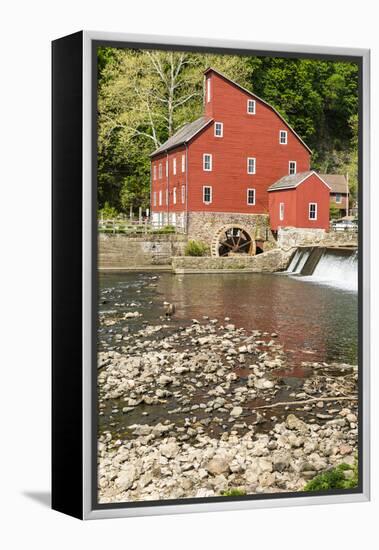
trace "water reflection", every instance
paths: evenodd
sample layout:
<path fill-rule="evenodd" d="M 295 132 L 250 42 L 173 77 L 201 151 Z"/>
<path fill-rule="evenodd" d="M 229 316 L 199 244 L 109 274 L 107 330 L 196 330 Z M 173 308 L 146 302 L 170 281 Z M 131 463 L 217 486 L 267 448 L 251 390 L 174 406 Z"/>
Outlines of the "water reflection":
<path fill-rule="evenodd" d="M 276 332 L 288 355 L 293 358 L 294 364 L 304 361 L 335 361 L 357 363 L 358 313 L 358 302 L 356 293 L 322 285 L 314 284 L 284 275 L 251 273 L 174 275 L 169 273 L 161 273 L 153 283 L 158 286 L 152 286 L 151 281 L 152 274 L 136 273 L 101 273 L 100 278 L 100 287 L 112 289 L 109 295 L 109 303 L 100 306 L 100 309 L 111 308 L 113 301 L 137 304 L 139 310 L 143 312 L 143 320 L 158 324 L 163 311 L 162 303 L 164 299 L 176 305 L 176 311 L 172 321 L 173 325 L 184 323 L 196 317 L 200 322 L 205 315 L 223 322 L 225 317 L 230 317 L 233 323 L 248 330 L 256 329 L 269 332 Z"/>
<path fill-rule="evenodd" d="M 184 319 L 200 318 L 204 315 L 221 320 L 229 316 L 237 326 L 242 326 L 249 330 L 258 329 L 269 332 L 277 332 L 280 340 L 288 352 L 293 354 L 297 360 L 337 361 L 356 362 L 357 358 L 357 294 L 322 285 L 312 284 L 280 275 L 242 273 L 240 274 L 190 275 L 180 276 L 168 274 L 161 275 L 157 289 L 165 299 L 176 304 L 176 319 Z"/>

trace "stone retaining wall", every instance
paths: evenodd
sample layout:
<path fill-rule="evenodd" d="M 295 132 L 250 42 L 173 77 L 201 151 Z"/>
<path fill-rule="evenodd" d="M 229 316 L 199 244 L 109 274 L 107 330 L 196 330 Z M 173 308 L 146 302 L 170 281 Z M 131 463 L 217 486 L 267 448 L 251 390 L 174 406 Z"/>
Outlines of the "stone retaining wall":
<path fill-rule="evenodd" d="M 358 246 L 358 234 L 353 232 L 327 231 L 323 229 L 309 229 L 289 228 L 280 228 L 278 231 L 277 246 L 284 250 L 287 250 L 301 246 L 321 246 L 325 247 L 342 246 Z"/>
<path fill-rule="evenodd" d="M 171 257 L 183 254 L 187 240 L 186 235 L 151 235 L 131 236 L 120 234 L 104 234 L 100 233 L 98 237 L 98 265 L 99 269 L 119 269 L 124 270 L 142 267 L 169 265 L 171 262 Z"/>
<path fill-rule="evenodd" d="M 268 215 L 262 214 L 221 213 L 219 212 L 190 212 L 188 215 L 188 227 L 187 231 L 189 239 L 202 241 L 210 246 L 217 232 L 225 225 L 234 225 L 244 227 L 250 235 L 254 238 L 257 231 L 263 239 L 274 241 L 269 225 L 269 220 Z"/>
<path fill-rule="evenodd" d="M 172 257 L 172 268 L 175 273 L 193 273 L 216 272 L 231 272 L 235 271 L 256 272 L 273 272 L 286 270 L 293 254 L 293 250 L 286 252 L 279 249 L 272 250 L 255 256 L 238 255 L 231 257 Z"/>

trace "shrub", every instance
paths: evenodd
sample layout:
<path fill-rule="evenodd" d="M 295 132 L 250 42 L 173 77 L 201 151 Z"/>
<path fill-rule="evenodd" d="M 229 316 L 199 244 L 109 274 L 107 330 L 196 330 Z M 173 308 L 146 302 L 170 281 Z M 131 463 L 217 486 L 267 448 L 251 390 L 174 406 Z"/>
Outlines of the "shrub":
<path fill-rule="evenodd" d="M 330 204 L 330 219 L 332 220 L 337 219 L 341 216 L 339 208 L 332 204 L 331 206 Z"/>
<path fill-rule="evenodd" d="M 345 463 L 340 464 L 336 467 L 316 476 L 306 484 L 303 490 L 306 491 L 324 491 L 332 489 L 350 489 L 356 487 L 358 484 L 358 463 L 356 459 L 354 466 L 351 466 Z M 352 471 L 352 475 L 348 479 L 345 475 L 345 471 Z"/>
<path fill-rule="evenodd" d="M 190 240 L 187 244 L 185 248 L 185 255 L 188 256 L 204 256 L 208 254 L 209 250 L 208 246 L 205 244 L 199 241 Z"/>
<path fill-rule="evenodd" d="M 244 489 L 238 488 L 232 488 L 221 492 L 221 495 L 224 496 L 228 496 L 235 497 L 242 496 L 246 495 L 246 491 Z"/>
<path fill-rule="evenodd" d="M 118 216 L 118 212 L 116 208 L 113 207 L 107 202 L 106 201 L 103 208 L 99 210 L 98 214 L 98 218 L 100 219 L 102 218 L 106 220 L 110 219 L 114 219 Z"/>

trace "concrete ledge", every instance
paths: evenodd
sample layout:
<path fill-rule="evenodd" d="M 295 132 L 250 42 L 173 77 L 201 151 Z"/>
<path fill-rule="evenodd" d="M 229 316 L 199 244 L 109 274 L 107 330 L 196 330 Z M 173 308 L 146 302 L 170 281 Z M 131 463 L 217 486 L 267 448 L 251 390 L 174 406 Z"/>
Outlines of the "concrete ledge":
<path fill-rule="evenodd" d="M 99 272 L 139 272 L 143 271 L 162 272 L 172 272 L 172 265 L 140 265 L 142 266 L 120 267 L 104 266 L 100 266 L 98 269 Z"/>
<path fill-rule="evenodd" d="M 286 270 L 295 250 L 283 251 L 279 249 L 274 249 L 267 252 L 254 256 L 237 255 L 232 257 L 191 257 L 189 256 L 172 258 L 172 268 L 175 274 L 192 273 L 233 273 L 237 272 L 266 273 L 271 273 Z"/>

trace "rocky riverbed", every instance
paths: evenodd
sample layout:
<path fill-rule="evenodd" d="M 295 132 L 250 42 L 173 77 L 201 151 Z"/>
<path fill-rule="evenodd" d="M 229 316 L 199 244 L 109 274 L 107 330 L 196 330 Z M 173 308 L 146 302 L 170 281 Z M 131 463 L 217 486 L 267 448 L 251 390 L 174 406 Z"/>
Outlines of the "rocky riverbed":
<path fill-rule="evenodd" d="M 280 344 L 276 334 L 237 327 L 230 318 L 210 319 L 206 316 L 178 326 L 163 318 L 132 328 L 135 323 L 143 321 L 143 314 L 137 310 L 121 308 L 100 315 L 98 367 L 98 403 L 99 407 L 98 470 L 99 499 L 100 503 L 219 496 L 235 488 L 246 494 L 300 491 L 315 475 L 341 463 L 353 464 L 357 446 L 357 366 L 316 362 L 293 363 Z M 113 331 L 113 346 L 106 345 L 108 332 Z"/>

